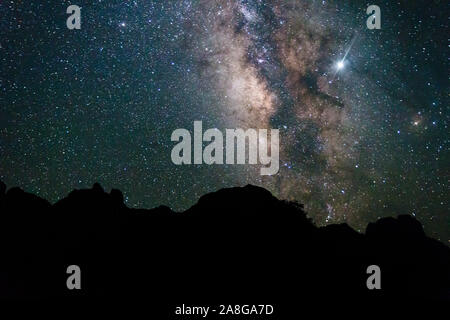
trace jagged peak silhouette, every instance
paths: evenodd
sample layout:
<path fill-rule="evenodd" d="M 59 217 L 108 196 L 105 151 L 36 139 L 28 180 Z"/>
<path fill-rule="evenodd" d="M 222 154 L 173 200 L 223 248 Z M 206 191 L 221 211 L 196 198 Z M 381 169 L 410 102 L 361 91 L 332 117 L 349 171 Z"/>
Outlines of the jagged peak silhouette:
<path fill-rule="evenodd" d="M 422 226 L 419 221 L 410 215 L 400 215 L 396 218 L 390 217 L 382 218 L 375 222 L 369 223 L 366 229 L 366 235 L 372 237 L 372 236 L 376 237 L 382 235 L 386 238 L 401 237 L 405 239 L 409 240 L 416 237 L 423 238 L 425 237 L 425 233 Z"/>
<path fill-rule="evenodd" d="M 232 218 L 239 210 L 239 217 L 252 216 L 262 217 L 268 215 L 274 217 L 278 217 L 283 214 L 295 214 L 305 218 L 304 222 L 311 224 L 311 220 L 307 218 L 303 205 L 293 201 L 280 200 L 275 197 L 265 188 L 248 184 L 242 187 L 225 188 L 201 196 L 197 203 L 179 214 L 190 215 L 205 215 L 212 217 L 206 211 L 213 211 L 220 214 L 226 212 L 228 217 Z M 123 193 L 117 189 L 113 189 L 108 194 L 99 183 L 94 183 L 92 188 L 78 189 L 73 190 L 64 198 L 56 202 L 53 206 L 46 200 L 33 194 L 24 191 L 16 186 L 8 190 L 6 185 L 0 180 L 0 196 L 3 195 L 2 205 L 4 209 L 12 209 L 16 206 L 21 209 L 28 204 L 32 207 L 39 209 L 45 209 L 51 207 L 65 209 L 72 211 L 91 208 L 102 209 L 120 209 L 143 213 L 175 214 L 173 210 L 163 205 L 150 209 L 139 209 L 129 208 L 125 205 Z M 390 217 L 381 218 L 374 222 L 368 224 L 365 234 L 370 237 L 393 238 L 404 237 L 408 239 L 426 236 L 422 226 L 418 220 L 409 215 L 400 215 L 396 218 Z M 330 232 L 353 235 L 359 233 L 345 223 L 325 226 L 321 228 Z"/>
<path fill-rule="evenodd" d="M 295 283 L 306 291 L 309 297 L 320 297 L 324 289 L 344 297 L 365 297 L 369 294 L 365 288 L 366 267 L 377 263 L 385 273 L 384 287 L 389 296 L 419 297 L 430 296 L 450 300 L 450 248 L 426 236 L 420 223 L 413 216 L 399 216 L 395 218 L 383 218 L 368 225 L 365 234 L 359 233 L 344 223 L 319 227 L 315 226 L 307 216 L 301 204 L 277 199 L 266 189 L 252 185 L 222 189 L 202 196 L 198 202 L 184 212 L 175 212 L 165 205 L 150 209 L 137 209 L 126 207 L 121 190 L 113 189 L 108 193 L 97 183 L 90 189 L 74 190 L 53 205 L 41 198 L 17 188 L 6 189 L 0 182 L 0 247 L 5 253 L 6 265 L 0 265 L 0 279 L 22 279 L 23 272 L 16 274 L 14 270 L 23 270 L 24 264 L 30 261 L 33 268 L 45 274 L 44 279 L 53 279 L 52 271 L 74 261 L 88 266 L 101 281 L 95 283 L 88 292 L 117 295 L 121 292 L 134 292 L 144 294 L 140 284 L 146 280 L 158 295 L 175 286 L 180 294 L 200 284 L 212 292 L 234 292 L 248 293 L 256 296 L 261 293 L 271 294 L 285 289 L 278 287 L 278 282 Z M 11 291 L 20 296 L 37 294 L 21 280 L 12 291 L 0 287 L 0 296 L 11 296 Z M 40 283 L 46 295 L 62 295 L 55 278 L 55 283 Z M 223 277 L 223 288 L 217 291 L 205 275 L 218 273 Z M 106 279 L 114 278 L 126 269 L 127 279 L 135 279 L 130 283 L 108 284 Z M 283 280 L 259 282 L 268 274 Z M 150 269 L 153 275 L 170 274 L 170 278 L 157 276 L 144 280 Z M 103 275 L 105 263 L 112 269 Z M 27 257 L 24 263 L 16 256 Z"/>

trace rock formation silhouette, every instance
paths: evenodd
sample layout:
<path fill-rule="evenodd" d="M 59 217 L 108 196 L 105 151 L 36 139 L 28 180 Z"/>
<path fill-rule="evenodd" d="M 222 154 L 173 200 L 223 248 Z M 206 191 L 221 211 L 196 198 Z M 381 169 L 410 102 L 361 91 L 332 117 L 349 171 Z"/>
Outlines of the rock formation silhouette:
<path fill-rule="evenodd" d="M 0 182 L 0 250 L 2 257 L 0 268 L 0 298 L 17 299 L 77 298 L 90 299 L 107 298 L 140 299 L 171 302 L 192 300 L 236 301 L 263 300 L 269 303 L 292 301 L 307 303 L 317 301 L 375 301 L 381 302 L 402 300 L 450 300 L 450 248 L 439 242 L 426 236 L 420 223 L 413 216 L 403 215 L 393 218 L 384 218 L 368 225 L 365 234 L 358 233 L 346 224 L 317 227 L 308 219 L 301 204 L 276 199 L 268 190 L 251 185 L 221 190 L 202 196 L 196 204 L 184 212 L 175 212 L 164 206 L 149 210 L 127 208 L 120 190 L 105 191 L 98 183 L 92 189 L 74 190 L 65 198 L 52 205 L 45 200 L 16 188 L 8 189 Z M 66 286 L 66 268 L 72 264 L 80 266 L 82 273 L 82 290 L 68 290 Z M 369 265 L 378 265 L 381 270 L 381 290 L 369 290 L 365 284 L 369 275 L 365 272 Z"/>

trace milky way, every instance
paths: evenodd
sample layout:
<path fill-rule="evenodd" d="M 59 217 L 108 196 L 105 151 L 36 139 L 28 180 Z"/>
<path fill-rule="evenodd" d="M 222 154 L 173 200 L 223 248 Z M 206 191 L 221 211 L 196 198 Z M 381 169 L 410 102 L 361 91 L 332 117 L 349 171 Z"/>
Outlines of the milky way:
<path fill-rule="evenodd" d="M 129 206 L 152 207 L 163 204 L 178 210 L 186 209 L 202 195 L 220 188 L 253 183 L 267 188 L 278 197 L 303 202 L 308 213 L 318 224 L 346 222 L 360 230 L 369 222 L 383 216 L 412 214 L 425 224 L 428 233 L 445 241 L 450 241 L 448 205 L 448 100 L 447 19 L 440 1 L 378 2 L 382 12 L 382 30 L 367 30 L 366 6 L 356 1 L 163 1 L 79 1 L 82 11 L 82 30 L 68 30 L 65 26 L 66 4 L 55 5 L 46 1 L 0 3 L 2 16 L 0 53 L 2 61 L 0 127 L 1 178 L 10 186 L 17 185 L 55 202 L 74 188 L 88 187 L 98 180 L 106 189 L 114 187 L 124 191 Z M 170 159 L 172 131 L 177 128 L 192 130 L 195 120 L 202 120 L 204 128 L 280 128 L 280 173 L 271 177 L 261 177 L 257 166 L 175 166 Z"/>

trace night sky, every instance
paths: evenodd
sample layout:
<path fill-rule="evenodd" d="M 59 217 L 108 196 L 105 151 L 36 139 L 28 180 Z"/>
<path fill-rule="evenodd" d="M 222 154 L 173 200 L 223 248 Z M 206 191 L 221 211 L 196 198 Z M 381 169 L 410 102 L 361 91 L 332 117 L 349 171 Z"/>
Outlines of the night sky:
<path fill-rule="evenodd" d="M 0 1 L 0 177 L 9 187 L 19 186 L 53 202 L 65 196 L 73 189 L 90 187 L 98 180 L 106 190 L 117 188 L 124 192 L 128 206 L 147 208 L 165 204 L 176 210 L 186 209 L 206 193 L 226 187 L 254 184 L 265 187 L 278 197 L 303 202 L 308 213 L 318 225 L 346 222 L 362 232 L 367 223 L 380 217 L 411 213 L 423 223 L 428 234 L 445 242 L 450 243 L 449 186 L 449 82 L 448 5 L 446 1 L 325 1 L 288 0 L 280 1 L 186 1 L 124 1 L 108 0 L 86 1 Z M 203 128 L 280 128 L 280 172 L 273 176 L 261 176 L 258 165 L 174 165 L 170 157 L 172 148 L 171 133 L 179 127 L 193 131 L 193 121 L 203 120 Z M 71 3 L 81 6 L 81 31 L 66 28 L 67 8 Z M 381 30 L 368 30 L 366 9 L 371 3 L 381 7 Z"/>

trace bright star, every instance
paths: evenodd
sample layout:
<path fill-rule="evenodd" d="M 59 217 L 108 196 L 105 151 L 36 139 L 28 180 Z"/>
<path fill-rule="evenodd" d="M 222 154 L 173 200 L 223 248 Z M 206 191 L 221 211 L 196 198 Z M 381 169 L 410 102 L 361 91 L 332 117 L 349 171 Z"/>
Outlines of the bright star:
<path fill-rule="evenodd" d="M 343 69 L 345 65 L 343 60 L 342 60 L 338 62 L 337 65 L 336 64 L 338 70 L 339 70 Z"/>

